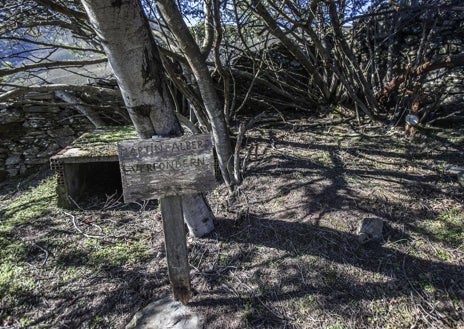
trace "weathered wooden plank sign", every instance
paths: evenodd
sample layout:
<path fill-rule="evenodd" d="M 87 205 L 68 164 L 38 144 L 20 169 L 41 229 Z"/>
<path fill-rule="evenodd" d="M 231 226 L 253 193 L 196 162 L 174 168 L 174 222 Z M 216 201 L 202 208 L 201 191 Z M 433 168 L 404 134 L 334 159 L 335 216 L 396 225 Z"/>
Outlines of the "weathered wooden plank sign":
<path fill-rule="evenodd" d="M 186 136 L 176 138 L 160 138 L 148 140 L 131 140 L 118 142 L 118 150 L 124 197 L 125 202 L 141 200 L 156 199 L 161 197 L 196 193 L 210 190 L 217 185 L 214 173 L 213 145 L 210 136 L 206 134 Z"/>
<path fill-rule="evenodd" d="M 126 140 L 118 143 L 118 151 L 124 198 L 124 202 L 153 199 L 160 199 L 169 276 L 175 298 L 185 304 L 191 299 L 191 292 L 186 239 L 184 229 L 182 201 L 181 195 L 202 192 L 213 188 L 217 185 L 214 170 L 213 144 L 209 135 L 204 134 L 171 138 L 158 138 L 149 140 Z"/>

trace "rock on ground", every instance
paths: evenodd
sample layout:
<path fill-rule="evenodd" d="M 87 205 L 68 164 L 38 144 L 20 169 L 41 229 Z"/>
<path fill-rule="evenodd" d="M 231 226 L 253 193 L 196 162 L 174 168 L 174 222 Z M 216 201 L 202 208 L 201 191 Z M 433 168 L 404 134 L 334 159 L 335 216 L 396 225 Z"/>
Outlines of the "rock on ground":
<path fill-rule="evenodd" d="M 372 217 L 374 218 L 363 218 L 360 222 L 358 228 L 358 239 L 360 243 L 366 243 L 370 241 L 378 241 L 382 240 L 382 234 L 384 222 L 381 218 Z"/>
<path fill-rule="evenodd" d="M 177 301 L 168 296 L 150 304 L 140 311 L 136 313 L 130 322 L 126 327 L 126 329 L 203 329 L 203 318 L 199 315 L 193 312 L 186 306 Z"/>

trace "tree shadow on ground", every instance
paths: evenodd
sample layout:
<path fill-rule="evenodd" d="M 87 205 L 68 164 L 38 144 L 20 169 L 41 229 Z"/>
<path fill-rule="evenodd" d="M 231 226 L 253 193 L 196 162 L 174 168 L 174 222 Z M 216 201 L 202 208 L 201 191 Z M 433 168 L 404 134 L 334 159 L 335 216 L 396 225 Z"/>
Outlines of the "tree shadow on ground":
<path fill-rule="evenodd" d="M 26 190 L 30 188 L 36 187 L 43 179 L 51 175 L 51 170 L 45 167 L 41 167 L 33 172 L 26 175 L 19 176 L 15 177 L 10 177 L 1 182 L 0 183 L 0 198 L 15 194 L 15 193 Z"/>
<path fill-rule="evenodd" d="M 0 290 L 1 299 L 0 323 L 12 328 L 21 327 L 19 320 L 27 321 L 27 327 L 74 328 L 100 328 L 123 327 L 134 313 L 152 301 L 169 294 L 170 290 L 166 266 L 159 266 L 163 255 L 145 255 L 138 265 L 136 261 L 115 260 L 110 258 L 92 257 L 89 248 L 82 248 L 83 244 L 97 242 L 91 239 L 79 239 L 74 232 L 64 232 L 55 230 L 45 238 L 31 242 L 29 247 L 23 255 L 16 254 L 17 267 L 24 275 L 15 282 L 11 282 L 6 291 Z M 68 240 L 62 240 L 51 235 L 68 236 Z M 113 245 L 115 243 L 109 240 L 101 244 Z M 71 242 L 69 238 L 77 240 Z"/>
<path fill-rule="evenodd" d="M 246 322 L 250 328 L 291 328 L 295 321 L 294 315 L 287 314 L 288 308 L 278 305 L 290 303 L 297 298 L 308 301 L 312 307 L 347 319 L 353 316 L 353 308 L 357 308 L 357 316 L 366 320 L 373 314 L 359 306 L 366 302 L 380 303 L 380 307 L 386 307 L 385 303 L 395 303 L 398 298 L 413 299 L 424 308 L 437 312 L 450 320 L 463 321 L 464 319 L 451 304 L 443 303 L 434 304 L 431 294 L 436 297 L 445 295 L 452 300 L 464 301 L 464 265 L 455 265 L 444 262 L 425 259 L 384 244 L 372 242 L 366 245 L 360 245 L 356 235 L 310 224 L 266 219 L 250 215 L 239 225 L 227 219 L 217 219 L 215 239 L 225 243 L 238 244 L 237 254 L 223 261 L 224 265 L 210 270 L 207 274 L 210 285 L 208 293 L 198 295 L 190 305 L 201 311 L 213 305 L 225 312 L 238 312 L 245 309 Z M 242 283 L 254 287 L 245 290 L 235 287 L 232 283 L 241 271 L 254 273 L 249 277 L 245 277 Z M 265 246 L 265 252 L 276 254 L 266 256 L 266 261 L 260 263 L 261 256 L 258 251 L 245 252 L 249 244 L 260 251 Z M 208 314 L 209 323 L 214 322 L 215 314 Z M 385 236 L 386 239 L 394 238 L 394 234 Z M 364 277 L 356 277 L 357 273 Z M 371 278 L 366 280 L 365 275 Z"/>
<path fill-rule="evenodd" d="M 153 206 L 154 202 L 126 207 L 124 211 L 111 211 L 61 210 L 56 208 L 52 196 L 36 193 L 32 199 L 10 204 L 0 210 L 0 224 L 6 224 L 0 233 L 2 264 L 0 276 L 0 326 L 10 327 L 93 328 L 123 327 L 134 313 L 150 302 L 169 293 L 169 285 L 166 267 L 162 259 L 162 239 L 157 238 L 161 233 L 161 223 L 154 220 L 152 212 L 144 211 Z M 48 173 L 12 191 L 22 197 L 21 191 L 39 186 Z M 114 258 L 107 257 L 103 250 L 115 246 Z M 140 241 L 145 241 L 147 247 L 140 250 L 134 247 Z M 147 234 L 147 226 L 153 229 Z M 151 222 L 146 221 L 150 216 Z M 93 235 L 97 238 L 88 238 Z"/>
<path fill-rule="evenodd" d="M 97 271 L 88 273 L 89 277 L 75 278 L 73 282 L 67 282 L 52 290 L 42 292 L 38 295 L 30 294 L 24 297 L 24 301 L 29 304 L 34 300 L 46 300 L 49 304 L 48 310 L 31 322 L 30 327 L 47 324 L 54 328 L 81 328 L 85 327 L 100 328 L 114 327 L 117 317 L 123 318 L 118 320 L 119 326 L 128 322 L 130 316 L 150 302 L 160 298 L 169 293 L 169 287 L 167 279 L 167 271 L 162 268 L 156 271 L 147 271 L 144 267 L 128 269 L 118 266 L 102 267 Z"/>
<path fill-rule="evenodd" d="M 340 141 L 346 138 L 340 136 L 338 144 L 313 141 L 305 143 L 276 139 L 252 138 L 248 143 L 273 144 L 263 151 L 262 158 L 266 159 L 265 163 L 260 162 L 256 165 L 252 162 L 245 176 L 260 180 L 267 179 L 268 184 L 258 185 L 255 191 L 265 196 L 249 203 L 250 208 L 283 197 L 294 191 L 300 191 L 300 199 L 294 202 L 294 207 L 300 209 L 299 213 L 290 211 L 278 215 L 298 221 L 316 217 L 320 218 L 323 214 L 349 208 L 381 217 L 389 222 L 403 225 L 411 232 L 418 233 L 433 241 L 438 241 L 436 236 L 417 224 L 427 219 L 437 218 L 444 209 L 432 209 L 415 201 L 424 200 L 453 199 L 458 204 L 464 202 L 464 187 L 456 184 L 456 178 L 444 172 L 443 163 L 454 164 L 461 164 L 463 160 L 464 145 L 445 144 L 444 149 L 434 153 L 413 145 L 408 141 L 404 141 L 392 149 L 388 149 L 389 143 L 399 143 L 395 140 L 372 140 L 367 136 L 368 142 L 360 146 L 358 142 L 351 146 L 341 146 Z M 311 153 L 326 155 L 324 160 L 311 158 Z M 393 194 L 407 194 L 411 200 L 402 200 Z M 271 184 L 275 185 L 276 193 L 266 193 Z M 385 158 L 388 162 L 383 165 L 378 162 Z M 421 144 L 423 148 L 428 143 L 426 138 Z M 300 150 L 303 155 L 293 152 L 288 150 Z M 443 183 L 453 186 L 443 189 Z M 306 209 L 302 214 L 301 209 Z"/>
<path fill-rule="evenodd" d="M 463 188 L 456 184 L 456 179 L 443 171 L 443 164 L 461 164 L 464 145 L 430 145 L 427 138 L 413 142 L 382 136 L 375 138 L 358 134 L 354 143 L 351 136 L 327 137 L 321 142 L 317 133 L 299 140 L 298 133 L 305 130 L 302 126 L 288 127 L 287 132 L 276 137 L 272 130 L 249 137 L 247 144 L 252 150 L 242 186 L 235 211 L 239 219 L 217 218 L 216 234 L 211 237 L 227 244 L 238 254 L 225 261 L 227 271 L 216 271 L 216 277 L 210 278 L 216 293 L 196 299 L 191 305 L 202 307 L 212 304 L 231 312 L 244 311 L 250 315 L 245 322 L 249 328 L 292 328 L 297 321 L 297 315 L 288 313 L 289 309 L 281 305 L 295 299 L 304 300 L 314 309 L 347 319 L 358 317 L 367 328 L 372 312 L 361 305 L 379 303 L 379 308 L 388 310 L 387 303 L 398 303 L 398 299 L 409 299 L 423 310 L 428 310 L 432 322 L 437 313 L 442 323 L 464 320 L 453 300 L 462 304 L 464 297 L 464 267 L 462 262 L 446 262 L 432 244 L 438 243 L 454 250 L 455 246 L 445 235 L 438 236 L 426 226 L 428 221 L 439 217 L 446 207 L 433 207 L 425 201 L 452 200 L 456 206 L 463 202 Z M 384 241 L 365 245 L 359 244 L 355 229 L 362 217 L 381 217 L 384 221 Z M 449 231 L 464 229 L 457 224 L 450 224 Z M 243 262 L 240 253 L 246 253 L 251 260 Z M 242 271 L 247 273 L 245 278 L 237 279 Z M 427 245 L 427 251 L 422 250 L 420 245 Z"/>
<path fill-rule="evenodd" d="M 367 138 L 368 143 L 350 145 L 350 139 L 340 136 L 339 142 L 327 141 L 321 144 L 317 140 L 293 141 L 270 134 L 269 138 L 259 137 L 249 138 L 248 142 L 265 145 L 249 164 L 241 191 L 249 199 L 232 208 L 238 215 L 235 221 L 218 216 L 215 225 L 217 230 L 207 238 L 191 244 L 190 257 L 193 287 L 199 292 L 189 304 L 207 317 L 207 326 L 213 323 L 216 328 L 272 328 L 299 328 L 299 317 L 307 321 L 318 314 L 329 314 L 345 321 L 357 316 L 358 322 L 367 328 L 373 313 L 364 306 L 377 303 L 380 310 L 404 300 L 423 309 L 430 319 L 442 314 L 441 320 L 464 321 L 453 302 L 460 303 L 464 300 L 463 262 L 450 263 L 442 260 L 438 254 L 422 253 L 417 243 L 451 245 L 444 236 L 436 236 L 423 225 L 424 220 L 439 216 L 441 210 L 426 206 L 418 206 L 410 200 L 437 199 L 462 200 L 462 189 L 457 188 L 453 177 L 448 176 L 438 167 L 423 169 L 429 162 L 459 164 L 462 154 L 462 145 L 451 145 L 440 154 L 417 151 L 414 147 L 407 151 L 375 146 L 378 141 Z M 165 255 L 152 255 L 152 260 L 115 266 L 105 261 L 89 264 L 89 252 L 76 249 L 83 243 L 71 226 L 57 225 L 56 218 L 46 218 L 16 227 L 18 232 L 48 230 L 50 236 L 67 236 L 71 246 L 57 254 L 37 275 L 38 282 L 53 281 L 58 276 L 61 283 L 48 285 L 51 289 L 24 293 L 16 303 L 22 304 L 23 315 L 41 311 L 29 325 L 33 327 L 46 324 L 55 328 L 83 327 L 106 328 L 112 326 L 120 314 L 127 319 L 136 311 L 170 291 L 165 263 L 159 262 Z M 384 242 L 360 245 L 354 232 L 360 218 L 375 215 L 385 220 Z M 40 266 L 44 251 L 37 247 L 29 250 L 29 257 L 23 261 Z M 49 250 L 61 248 L 60 244 L 54 245 L 35 239 L 35 243 Z M 115 226 L 122 230 L 134 217 L 120 218 Z M 160 223 L 152 240 L 161 239 Z M 395 197 L 395 193 L 410 196 L 407 200 Z M 443 181 L 449 182 L 452 188 L 443 189 Z M 292 128 L 291 134 L 300 132 L 301 126 Z M 126 235 L 116 237 L 125 241 L 131 240 Z M 404 316 L 411 316 L 411 310 L 405 310 Z M 416 170 L 407 170 L 408 162 Z M 236 316 L 245 317 L 234 323 Z M 390 194 L 384 193 L 383 189 L 391 189 Z M 122 319 L 116 326 L 124 326 Z"/>

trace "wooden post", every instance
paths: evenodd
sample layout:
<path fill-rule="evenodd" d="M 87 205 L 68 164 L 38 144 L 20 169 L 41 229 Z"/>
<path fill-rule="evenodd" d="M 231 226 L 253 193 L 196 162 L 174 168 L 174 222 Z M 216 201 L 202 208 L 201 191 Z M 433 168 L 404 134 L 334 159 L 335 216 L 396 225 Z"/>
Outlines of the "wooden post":
<path fill-rule="evenodd" d="M 186 238 L 183 217 L 182 204 L 182 200 L 180 196 L 168 196 L 160 199 L 163 223 L 169 279 L 173 290 L 174 298 L 183 304 L 187 304 L 191 297 L 191 289 L 189 272 L 190 272 L 188 260 Z"/>

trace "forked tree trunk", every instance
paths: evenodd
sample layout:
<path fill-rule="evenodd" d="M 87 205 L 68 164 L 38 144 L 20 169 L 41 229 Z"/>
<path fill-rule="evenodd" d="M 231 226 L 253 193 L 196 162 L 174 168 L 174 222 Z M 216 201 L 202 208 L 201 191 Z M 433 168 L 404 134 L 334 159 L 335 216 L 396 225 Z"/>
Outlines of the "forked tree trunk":
<path fill-rule="evenodd" d="M 178 136 L 182 134 L 181 128 L 175 114 L 175 109 L 165 78 L 159 52 L 152 34 L 147 20 L 139 1 L 121 0 L 82 0 L 91 23 L 101 41 L 115 75 L 130 117 L 140 137 L 146 139 L 156 135 L 167 137 L 172 136 Z M 208 233 L 214 228 L 212 212 L 201 195 L 186 197 L 183 202 L 184 219 L 188 226 L 191 235 L 200 236 Z"/>

